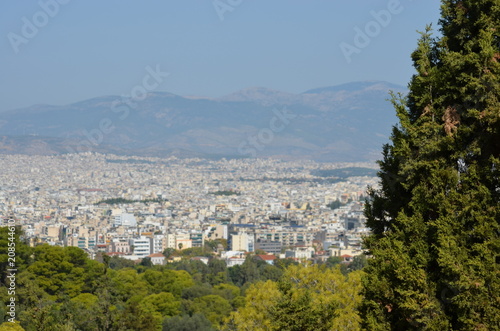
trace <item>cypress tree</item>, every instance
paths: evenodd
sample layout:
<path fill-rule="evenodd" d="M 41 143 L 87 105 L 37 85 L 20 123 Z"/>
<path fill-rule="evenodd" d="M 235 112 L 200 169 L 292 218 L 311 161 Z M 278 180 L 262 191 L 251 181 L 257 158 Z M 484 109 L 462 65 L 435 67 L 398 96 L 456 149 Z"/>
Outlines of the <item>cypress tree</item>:
<path fill-rule="evenodd" d="M 443 0 L 441 5 L 440 36 L 435 39 L 430 26 L 422 33 L 412 59 L 417 73 L 410 79 L 408 96 L 392 95 L 392 101 L 400 122 L 393 128 L 391 143 L 384 146 L 379 175 L 381 187 L 370 190 L 370 198 L 366 205 L 365 212 L 372 234 L 365 239 L 365 245 L 371 256 L 364 281 L 363 324 L 367 330 L 500 330 L 500 324 L 500 44 L 500 0 Z"/>

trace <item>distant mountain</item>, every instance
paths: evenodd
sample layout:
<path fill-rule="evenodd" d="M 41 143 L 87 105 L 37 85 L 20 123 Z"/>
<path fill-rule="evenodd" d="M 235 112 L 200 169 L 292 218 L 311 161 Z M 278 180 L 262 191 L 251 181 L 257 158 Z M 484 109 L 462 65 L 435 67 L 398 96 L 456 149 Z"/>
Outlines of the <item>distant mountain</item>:
<path fill-rule="evenodd" d="M 119 97 L 109 96 L 90 99 L 65 106 L 39 105 L 0 113 L 0 153 L 53 154 L 92 150 L 105 153 L 162 156 L 170 155 L 208 157 L 278 157 L 288 159 L 312 159 L 320 161 L 361 161 L 378 159 L 383 144 L 387 142 L 391 127 L 396 121 L 395 113 L 387 99 L 389 90 L 405 92 L 405 87 L 378 81 L 369 81 L 312 89 L 300 94 L 295 94 L 258 87 L 245 89 L 217 99 L 198 97 L 184 97 L 164 92 L 149 93 L 143 100 L 123 100 Z"/>

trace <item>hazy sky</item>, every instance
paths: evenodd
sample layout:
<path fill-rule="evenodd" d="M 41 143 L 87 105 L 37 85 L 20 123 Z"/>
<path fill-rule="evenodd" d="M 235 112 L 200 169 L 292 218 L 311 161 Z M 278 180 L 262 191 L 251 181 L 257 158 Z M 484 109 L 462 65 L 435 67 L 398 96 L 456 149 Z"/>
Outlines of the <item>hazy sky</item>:
<path fill-rule="evenodd" d="M 194 95 L 217 97 L 248 87 L 258 86 L 298 93 L 308 89 L 361 80 L 383 80 L 402 85 L 406 85 L 413 72 L 409 55 L 415 48 L 418 37 L 416 30 L 423 30 L 428 23 L 436 23 L 439 17 L 439 1 L 433 0 L 219 0 L 151 0 L 147 1 L 115 0 L 51 0 L 31 1 L 5 0 L 0 4 L 0 76 L 0 111 L 23 107 L 39 103 L 66 104 L 97 96 L 129 94 L 135 86 L 142 85 L 145 78 L 149 87 L 181 95 Z M 160 74 L 160 85 L 146 76 L 152 71 L 158 70 L 169 75 Z"/>

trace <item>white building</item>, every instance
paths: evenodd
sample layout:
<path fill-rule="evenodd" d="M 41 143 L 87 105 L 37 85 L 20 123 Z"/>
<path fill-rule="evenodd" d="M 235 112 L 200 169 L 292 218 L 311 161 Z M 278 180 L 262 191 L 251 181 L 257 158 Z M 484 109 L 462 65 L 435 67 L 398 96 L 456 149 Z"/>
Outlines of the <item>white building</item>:
<path fill-rule="evenodd" d="M 133 246 L 133 250 L 134 254 L 135 255 L 142 258 L 152 254 L 152 238 L 141 236 L 140 238 L 136 238 L 132 239 L 129 240 L 130 245 Z"/>
<path fill-rule="evenodd" d="M 137 223 L 136 219 L 133 214 L 125 213 L 124 213 L 114 216 L 114 226 L 136 227 Z"/>
<path fill-rule="evenodd" d="M 153 253 L 155 254 L 151 254 L 147 257 L 150 257 L 151 261 L 153 265 L 161 265 L 165 264 L 165 257 L 163 254 L 159 253 Z"/>
<path fill-rule="evenodd" d="M 292 258 L 303 259 L 307 259 L 311 258 L 315 250 L 311 247 L 298 247 L 293 250 L 286 250 L 285 253 L 285 257 L 287 258 L 291 257 Z"/>
<path fill-rule="evenodd" d="M 152 249 L 153 253 L 162 253 L 165 249 L 166 248 L 165 241 L 166 243 L 165 235 L 154 235 L 153 240 L 153 247 Z"/>

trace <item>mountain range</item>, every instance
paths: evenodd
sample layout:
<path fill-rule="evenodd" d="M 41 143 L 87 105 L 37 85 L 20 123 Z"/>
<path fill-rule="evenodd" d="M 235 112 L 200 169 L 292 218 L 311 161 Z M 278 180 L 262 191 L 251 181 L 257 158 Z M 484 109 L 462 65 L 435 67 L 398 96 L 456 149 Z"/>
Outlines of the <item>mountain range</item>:
<path fill-rule="evenodd" d="M 0 112 L 0 153 L 49 155 L 54 154 L 91 151 L 116 154 L 146 156 L 212 157 L 274 157 L 286 159 L 308 159 L 333 162 L 372 161 L 380 158 L 383 143 L 387 143 L 391 128 L 396 122 L 395 111 L 388 100 L 390 91 L 405 93 L 405 87 L 379 81 L 365 81 L 314 89 L 296 94 L 258 87 L 245 89 L 219 98 L 185 97 L 165 92 L 153 92 L 134 98 L 125 99 L 117 96 L 98 97 L 63 106 L 39 105 L 8 111 Z"/>

